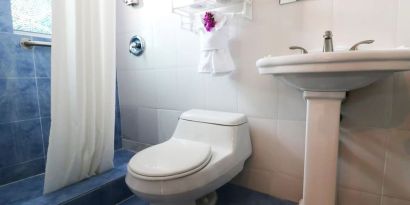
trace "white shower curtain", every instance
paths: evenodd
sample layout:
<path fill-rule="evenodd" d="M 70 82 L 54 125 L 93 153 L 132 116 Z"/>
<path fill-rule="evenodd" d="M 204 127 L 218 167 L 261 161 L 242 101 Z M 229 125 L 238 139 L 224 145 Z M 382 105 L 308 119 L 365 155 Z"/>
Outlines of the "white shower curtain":
<path fill-rule="evenodd" d="M 44 193 L 48 193 L 91 176 L 113 168 L 115 108 L 115 29 L 115 0 L 53 0 L 53 32 L 51 92 L 51 115 L 52 119 L 46 168 Z"/>

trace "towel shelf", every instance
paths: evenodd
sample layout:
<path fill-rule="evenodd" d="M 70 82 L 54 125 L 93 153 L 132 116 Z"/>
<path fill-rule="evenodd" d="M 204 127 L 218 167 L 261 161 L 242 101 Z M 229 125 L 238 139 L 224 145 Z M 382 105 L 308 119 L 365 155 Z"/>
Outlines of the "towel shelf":
<path fill-rule="evenodd" d="M 172 0 L 172 11 L 181 17 L 181 28 L 193 31 L 196 16 L 206 11 L 216 11 L 227 14 L 235 16 L 242 17 L 251 21 L 253 16 L 252 11 L 253 0 Z"/>

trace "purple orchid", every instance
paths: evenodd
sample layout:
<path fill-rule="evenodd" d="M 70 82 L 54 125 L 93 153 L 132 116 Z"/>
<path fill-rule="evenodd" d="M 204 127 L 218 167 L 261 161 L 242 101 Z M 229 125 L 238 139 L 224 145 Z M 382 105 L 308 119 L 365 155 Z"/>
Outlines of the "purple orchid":
<path fill-rule="evenodd" d="M 206 12 L 203 18 L 203 20 L 204 26 L 207 32 L 209 32 L 215 27 L 216 23 L 216 22 L 214 18 L 214 14 L 213 14 L 210 12 Z"/>

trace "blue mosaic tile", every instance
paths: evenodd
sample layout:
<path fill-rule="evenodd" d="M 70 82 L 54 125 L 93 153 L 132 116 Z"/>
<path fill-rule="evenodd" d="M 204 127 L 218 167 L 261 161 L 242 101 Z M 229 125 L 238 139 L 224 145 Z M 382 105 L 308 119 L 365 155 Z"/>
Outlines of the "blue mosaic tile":
<path fill-rule="evenodd" d="M 50 90 L 50 79 L 48 78 L 39 78 L 38 80 L 37 78 L 38 94 L 40 107 L 41 117 L 46 117 L 50 116 L 51 111 L 50 108 L 51 103 Z"/>
<path fill-rule="evenodd" d="M 298 205 L 295 203 L 278 199 L 268 195 L 257 192 L 231 184 L 227 184 L 217 190 L 218 198 L 217 205 Z M 135 196 L 120 203 L 119 205 L 149 205 L 149 203 Z"/>
<path fill-rule="evenodd" d="M 2 168 L 13 165 L 17 161 L 15 153 L 14 132 L 13 128 L 13 124 L 0 124 L 0 168 Z"/>
<path fill-rule="evenodd" d="M 125 164 L 126 165 L 131 158 L 135 155 L 135 152 L 134 152 L 127 150 L 122 149 L 115 152 L 114 161 L 114 167 L 120 167 L 120 166 Z"/>
<path fill-rule="evenodd" d="M 131 193 L 126 186 L 124 178 L 127 170 L 117 169 L 127 164 L 119 164 L 120 162 L 127 163 L 133 153 L 125 150 L 115 151 L 114 159 L 115 163 L 118 167 L 100 175 L 92 177 L 64 188 L 55 192 L 44 195 L 42 196 L 43 184 L 34 183 L 31 185 L 24 180 L 14 183 L 20 185 L 15 185 L 13 184 L 0 187 L 0 204 L 8 198 L 12 198 L 19 194 L 14 187 L 20 186 L 22 190 L 19 191 L 27 196 L 18 196 L 17 199 L 10 201 L 9 199 L 10 204 L 29 205 L 49 205 L 73 203 L 74 204 L 91 204 L 88 202 L 100 202 L 102 197 L 106 201 L 113 202 L 109 204 L 114 204 L 130 196 Z M 35 177 L 44 180 L 43 174 Z M 4 197 L 5 200 L 1 201 Z"/>
<path fill-rule="evenodd" d="M 49 117 L 45 117 L 47 118 L 41 118 L 42 129 L 43 135 L 43 140 L 45 152 L 45 155 L 47 155 L 48 150 L 49 138 L 50 132 L 51 118 Z"/>
<path fill-rule="evenodd" d="M 11 33 L 13 32 L 12 19 L 11 13 L 10 0 L 0 0 L 0 32 L 6 32 Z"/>
<path fill-rule="evenodd" d="M 15 183 L 9 184 L 5 186 L 0 187 L 0 204 L 19 204 L 23 201 L 31 199 L 42 195 L 43 189 L 44 176 L 43 175 L 39 175 L 39 176 L 32 177 Z"/>
<path fill-rule="evenodd" d="M 33 54 L 32 49 L 25 49 L 20 46 L 20 40 L 23 36 L 11 34 L 4 33 L 0 33 L 0 78 L 34 77 L 34 69 Z"/>
<path fill-rule="evenodd" d="M 38 159 L 23 163 L 3 168 L 0 168 L 0 185 L 6 184 L 15 181 L 39 174 L 44 173 L 45 167 L 45 162 L 44 158 L 39 158 L 41 159 Z"/>
<path fill-rule="evenodd" d="M 34 79 L 0 79 L 0 116 L 2 116 L 0 119 L 0 123 L 6 123 L 29 119 L 38 118 L 39 116 L 37 93 L 35 81 Z"/>
<path fill-rule="evenodd" d="M 1 147 L 4 148 L 0 150 L 0 167 L 6 167 L 14 165 L 31 160 L 40 158 L 44 156 L 41 129 L 40 120 L 30 120 L 28 121 L 24 121 L 13 123 L 5 124 L 1 124 L 0 127 Z"/>
<path fill-rule="evenodd" d="M 24 121 L 16 123 L 12 123 L 14 126 L 14 139 L 16 155 L 18 162 L 23 162 L 35 159 L 44 157 L 42 137 L 41 127 L 40 120 L 39 119 L 35 120 Z"/>
<path fill-rule="evenodd" d="M 105 205 L 111 205 L 116 204 L 129 197 L 133 195 L 134 194 L 130 191 L 125 183 L 125 179 L 124 176 L 120 178 L 113 181 L 90 193 L 89 193 L 82 197 L 79 197 L 65 204 L 70 205 L 88 205 L 92 204 Z"/>
<path fill-rule="evenodd" d="M 37 77 L 41 77 L 50 78 L 51 76 L 51 48 L 49 47 L 35 47 L 34 50 L 34 58 L 36 70 L 36 73 Z M 40 38 L 36 38 L 33 40 L 45 41 L 50 42 L 50 39 Z"/>

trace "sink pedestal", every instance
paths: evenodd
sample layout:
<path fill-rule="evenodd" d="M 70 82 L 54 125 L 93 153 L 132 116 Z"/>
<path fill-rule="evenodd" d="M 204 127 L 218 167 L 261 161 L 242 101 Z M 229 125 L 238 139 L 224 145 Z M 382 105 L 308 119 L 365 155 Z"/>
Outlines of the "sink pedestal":
<path fill-rule="evenodd" d="M 392 50 L 352 51 L 313 53 L 298 55 L 267 57 L 259 59 L 256 64 L 260 74 L 269 74 L 280 78 L 293 87 L 304 91 L 304 96 L 307 101 L 307 118 L 305 156 L 304 179 L 303 198 L 300 204 L 307 205 L 335 205 L 336 197 L 336 184 L 339 132 L 339 127 L 341 103 L 348 91 L 365 87 L 396 72 L 405 71 L 410 71 L 410 49 L 393 49 Z"/>
<path fill-rule="evenodd" d="M 341 103 L 347 93 L 343 92 L 314 92 L 304 91 L 304 97 L 307 102 L 306 142 L 305 147 L 304 177 L 303 194 L 303 198 L 300 205 L 335 205 L 336 201 L 336 184 L 339 135 L 339 128 Z"/>

